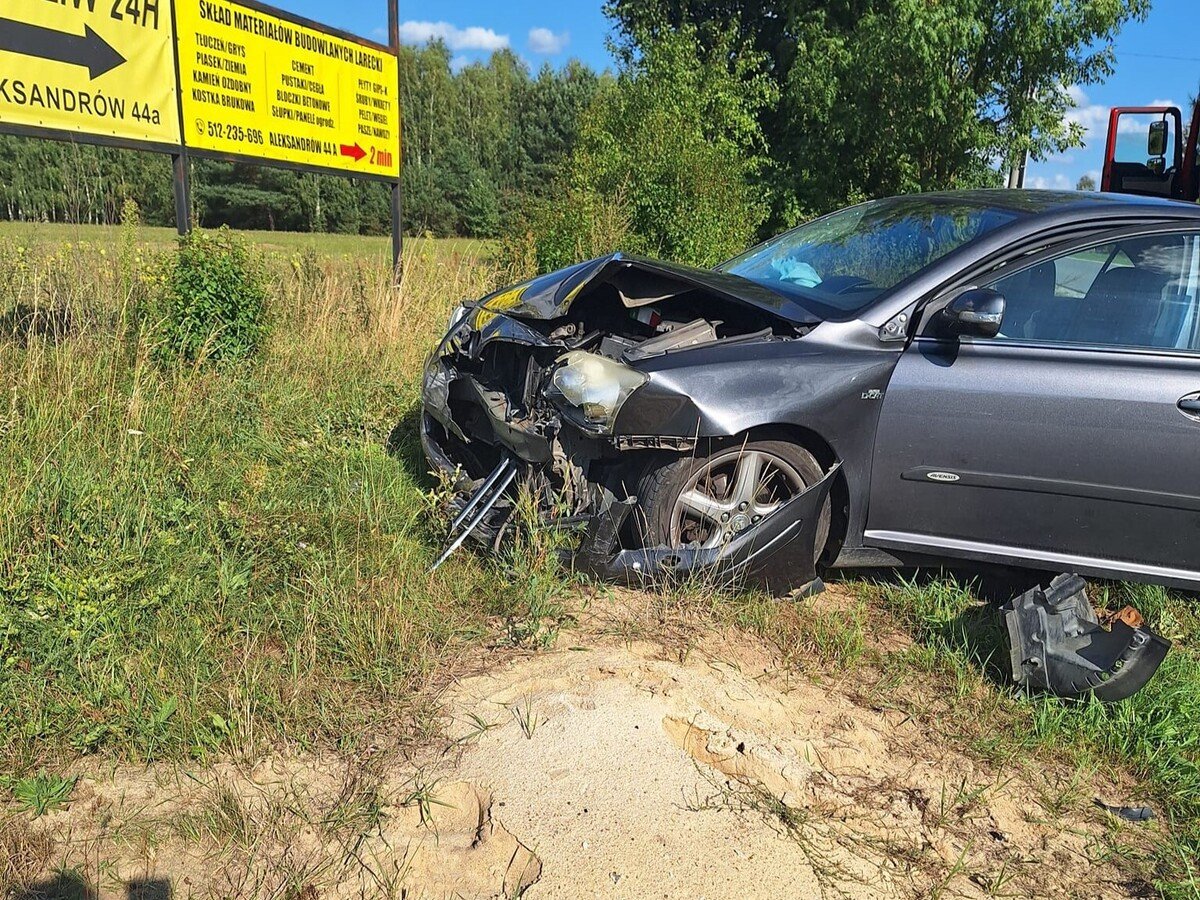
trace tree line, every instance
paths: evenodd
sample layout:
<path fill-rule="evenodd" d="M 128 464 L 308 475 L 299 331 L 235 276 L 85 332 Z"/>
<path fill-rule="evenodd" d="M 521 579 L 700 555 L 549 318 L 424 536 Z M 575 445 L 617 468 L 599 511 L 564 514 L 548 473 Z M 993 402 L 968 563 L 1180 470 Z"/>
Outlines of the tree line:
<path fill-rule="evenodd" d="M 676 0 L 607 0 L 616 72 L 598 73 L 577 62 L 532 73 L 511 50 L 456 70 L 444 43 L 402 48 L 400 60 L 406 226 L 412 232 L 506 238 L 505 256 L 515 270 L 536 269 L 613 246 L 707 263 L 763 234 L 865 198 L 916 191 L 998 185 L 1025 158 L 1037 160 L 1081 144 L 1082 129 L 1068 118 L 1072 87 L 1099 83 L 1113 71 L 1112 41 L 1125 23 L 1148 14 L 1148 0 Z M 168 224 L 173 217 L 168 163 L 163 157 L 13 138 L 0 138 L 0 217 L 114 222 L 126 196 L 137 200 L 147 221 Z M 196 212 L 202 225 L 366 233 L 386 232 L 390 223 L 386 186 L 242 164 L 193 161 Z"/>
<path fill-rule="evenodd" d="M 1113 40 L 1127 21 L 1145 19 L 1151 0 L 772 0 L 605 0 L 621 46 L 638 51 L 691 27 L 697 34 L 700 53 L 710 56 L 713 47 L 732 59 L 755 55 L 755 73 L 771 79 L 777 98 L 759 108 L 758 121 L 770 164 L 761 175 L 770 184 L 771 224 L 778 227 L 865 198 L 921 191 L 999 185 L 1024 157 L 1039 160 L 1081 144 L 1083 127 L 1065 117 L 1073 105 L 1070 88 L 1098 83 L 1114 72 Z"/>
<path fill-rule="evenodd" d="M 578 121 L 591 101 L 602 76 L 574 61 L 557 70 L 546 66 L 535 74 L 510 50 L 497 51 L 488 61 L 453 70 L 449 48 L 437 40 L 424 47 L 402 47 L 400 53 L 400 87 L 403 116 L 403 182 L 407 231 L 439 235 L 496 237 L 506 216 L 545 189 L 555 168 L 573 144 Z M 173 225 L 174 209 L 170 160 L 166 155 L 0 135 L 0 219 L 105 224 L 118 223 L 125 199 L 136 200 L 148 224 Z M 389 190 L 385 184 L 245 163 L 192 159 L 191 170 L 195 219 L 206 227 L 379 234 L 391 228 Z"/>

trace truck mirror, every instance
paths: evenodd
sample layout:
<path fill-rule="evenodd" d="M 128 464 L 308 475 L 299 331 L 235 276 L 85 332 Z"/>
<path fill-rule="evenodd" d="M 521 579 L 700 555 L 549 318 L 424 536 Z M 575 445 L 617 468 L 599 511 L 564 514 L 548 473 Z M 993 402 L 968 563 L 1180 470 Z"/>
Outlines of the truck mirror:
<path fill-rule="evenodd" d="M 1166 157 L 1168 138 L 1168 124 L 1165 119 L 1150 124 L 1148 132 L 1147 147 L 1147 152 L 1150 157 Z"/>

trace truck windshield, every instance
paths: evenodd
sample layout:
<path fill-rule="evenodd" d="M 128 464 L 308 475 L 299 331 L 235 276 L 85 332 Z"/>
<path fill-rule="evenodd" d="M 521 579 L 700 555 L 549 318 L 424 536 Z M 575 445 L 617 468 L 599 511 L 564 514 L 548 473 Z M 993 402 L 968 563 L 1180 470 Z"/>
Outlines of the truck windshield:
<path fill-rule="evenodd" d="M 872 304 L 881 295 L 948 253 L 1016 219 L 1021 213 L 1014 209 L 1000 208 L 967 198 L 942 195 L 918 195 L 873 201 L 835 212 L 790 230 L 717 267 L 720 271 L 746 278 L 789 296 L 825 319 L 848 319 Z"/>

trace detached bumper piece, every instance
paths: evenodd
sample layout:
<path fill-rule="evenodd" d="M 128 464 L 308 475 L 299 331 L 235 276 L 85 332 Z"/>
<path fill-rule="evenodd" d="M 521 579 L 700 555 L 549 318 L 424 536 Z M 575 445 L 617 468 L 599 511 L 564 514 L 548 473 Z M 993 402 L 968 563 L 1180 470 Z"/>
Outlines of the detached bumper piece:
<path fill-rule="evenodd" d="M 1130 697 L 1147 684 L 1164 659 L 1172 643 L 1146 627 L 1137 611 L 1129 607 L 1102 622 L 1086 596 L 1086 582 L 1078 575 L 1066 574 L 1055 577 L 1047 589 L 1035 588 L 1011 600 L 1002 609 L 1010 638 L 1012 671 L 1015 682 L 1029 691 L 1048 692 L 1073 699 L 1091 695 L 1111 703 Z"/>
<path fill-rule="evenodd" d="M 824 588 L 816 574 L 816 535 L 820 512 L 829 494 L 839 463 L 820 481 L 720 547 L 703 549 L 697 547 L 617 549 L 620 530 L 636 505 L 635 501 L 614 501 L 606 510 L 593 518 L 574 560 L 576 569 L 608 581 L 635 584 L 695 576 L 721 588 L 755 586 L 780 596 L 802 588 L 807 593 L 817 593 Z"/>

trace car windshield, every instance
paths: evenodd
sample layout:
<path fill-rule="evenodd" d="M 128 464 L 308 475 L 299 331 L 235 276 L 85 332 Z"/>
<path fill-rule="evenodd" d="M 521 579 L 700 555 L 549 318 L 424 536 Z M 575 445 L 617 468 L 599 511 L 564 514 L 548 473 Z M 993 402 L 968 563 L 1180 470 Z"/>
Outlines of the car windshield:
<path fill-rule="evenodd" d="M 1017 218 L 1022 213 L 959 197 L 915 195 L 868 202 L 827 215 L 789 231 L 717 267 L 722 271 L 749 279 L 793 298 L 825 319 L 847 319 L 869 306 L 881 295 L 948 253 Z"/>

